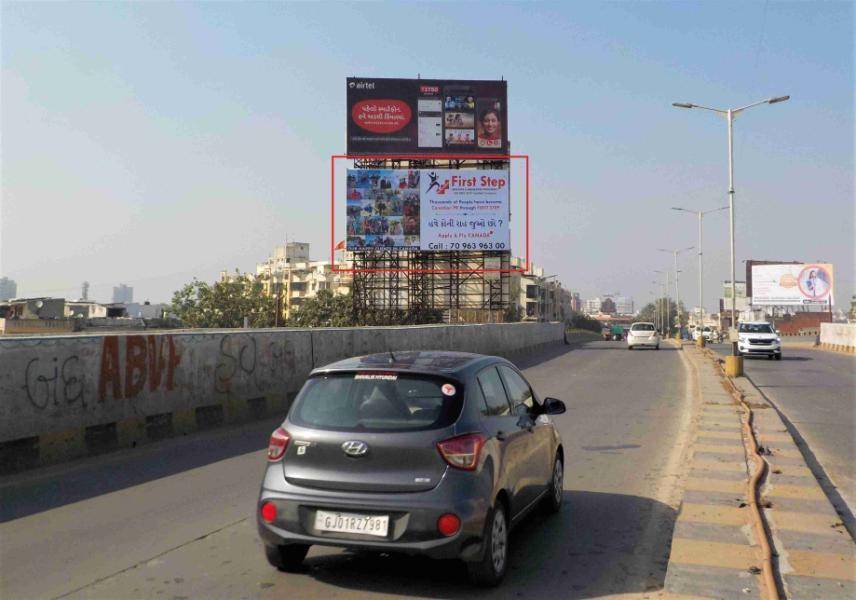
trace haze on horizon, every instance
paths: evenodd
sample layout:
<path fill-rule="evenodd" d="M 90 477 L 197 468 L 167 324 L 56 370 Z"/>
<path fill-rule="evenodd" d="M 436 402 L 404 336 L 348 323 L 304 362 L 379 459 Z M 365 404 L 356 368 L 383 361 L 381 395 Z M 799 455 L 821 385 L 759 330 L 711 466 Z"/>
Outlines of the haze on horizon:
<path fill-rule="evenodd" d="M 132 284 L 136 301 L 169 301 L 174 291 L 194 278 L 213 281 L 221 269 L 250 271 L 286 238 L 312 243 L 313 258 L 327 258 L 329 244 L 329 156 L 344 151 L 346 76 L 505 79 L 509 82 L 509 135 L 515 151 L 532 156 L 533 261 L 584 298 L 617 291 L 634 297 L 639 308 L 651 298 L 655 269 L 672 268 L 671 257 L 655 249 L 696 245 L 696 221 L 669 208 L 710 209 L 727 203 L 726 123 L 711 113 L 674 109 L 674 100 L 730 108 L 789 93 L 790 102 L 753 109 L 735 122 L 738 279 L 743 279 L 743 259 L 831 261 L 836 269 L 836 308 L 846 308 L 854 288 L 854 5 L 849 3 L 733 2 L 451 4 L 179 3 L 67 3 L 3 2 L 2 11 L 0 274 L 18 281 L 19 296 L 51 295 L 77 298 L 83 280 L 91 282 L 90 298 L 109 302 L 113 285 Z M 728 273 L 727 215 L 722 212 L 705 220 L 705 306 L 713 311 Z M 696 255 L 682 255 L 681 297 L 696 304 Z"/>

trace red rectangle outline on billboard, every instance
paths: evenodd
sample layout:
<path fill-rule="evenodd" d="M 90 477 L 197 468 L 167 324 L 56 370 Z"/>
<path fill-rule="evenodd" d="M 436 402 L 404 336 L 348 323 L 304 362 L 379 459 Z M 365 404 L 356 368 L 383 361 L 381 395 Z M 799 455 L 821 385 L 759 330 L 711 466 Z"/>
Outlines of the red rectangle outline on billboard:
<path fill-rule="evenodd" d="M 529 155 L 520 154 L 510 155 L 467 155 L 445 154 L 415 155 L 398 154 L 382 155 L 331 155 L 331 213 L 330 244 L 331 271 L 336 273 L 381 272 L 424 273 L 446 274 L 457 273 L 525 273 L 529 271 L 530 265 L 530 193 L 529 170 Z M 514 159 L 523 160 L 525 167 L 525 261 L 524 268 L 495 269 L 342 269 L 336 265 L 335 254 L 335 164 L 338 159 L 352 160 L 373 159 L 407 159 L 416 160 L 439 159 L 474 160 L 503 160 L 510 161 Z"/>

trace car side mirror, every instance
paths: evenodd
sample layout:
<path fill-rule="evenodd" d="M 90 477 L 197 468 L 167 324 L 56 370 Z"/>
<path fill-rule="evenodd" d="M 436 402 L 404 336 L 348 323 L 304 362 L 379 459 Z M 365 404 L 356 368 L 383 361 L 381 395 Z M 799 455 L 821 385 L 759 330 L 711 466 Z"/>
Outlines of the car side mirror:
<path fill-rule="evenodd" d="M 547 397 L 544 401 L 543 414 L 554 415 L 562 414 L 566 412 L 566 407 L 564 402 L 555 398 Z"/>

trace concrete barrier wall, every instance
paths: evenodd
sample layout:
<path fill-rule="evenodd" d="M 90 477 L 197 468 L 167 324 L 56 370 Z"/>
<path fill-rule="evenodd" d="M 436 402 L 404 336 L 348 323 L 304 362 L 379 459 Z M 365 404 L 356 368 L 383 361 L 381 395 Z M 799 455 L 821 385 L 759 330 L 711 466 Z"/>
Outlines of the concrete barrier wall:
<path fill-rule="evenodd" d="M 845 324 L 837 323 L 821 323 L 820 343 L 822 347 L 828 349 L 853 353 L 856 352 L 856 323 L 849 323 Z"/>
<path fill-rule="evenodd" d="M 119 447 L 125 447 L 198 429 L 283 414 L 311 369 L 347 357 L 378 352 L 412 349 L 442 349 L 511 356 L 563 341 L 562 323 L 521 323 L 509 324 L 321 329 L 212 330 L 177 333 L 74 335 L 0 338 L 0 471 L 10 471 Z"/>

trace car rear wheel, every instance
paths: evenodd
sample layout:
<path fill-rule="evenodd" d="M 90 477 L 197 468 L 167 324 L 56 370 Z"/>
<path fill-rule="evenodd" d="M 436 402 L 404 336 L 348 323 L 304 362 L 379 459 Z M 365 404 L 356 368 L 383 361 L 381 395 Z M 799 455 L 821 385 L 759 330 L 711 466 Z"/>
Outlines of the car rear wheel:
<path fill-rule="evenodd" d="M 563 495 L 563 462 L 561 456 L 557 454 L 554 460 L 554 464 L 550 484 L 547 495 L 544 502 L 544 505 L 548 513 L 556 513 L 561 510 Z"/>
<path fill-rule="evenodd" d="M 487 521 L 483 555 L 480 561 L 467 563 L 469 576 L 472 582 L 479 586 L 492 587 L 498 585 L 503 579 L 507 569 L 508 541 L 508 524 L 504 504 L 498 500 L 491 512 Z"/>
<path fill-rule="evenodd" d="M 310 545 L 293 545 L 279 546 L 265 545 L 265 553 L 269 563 L 281 571 L 290 572 L 295 572 L 300 570 L 303 562 L 309 549 Z"/>

